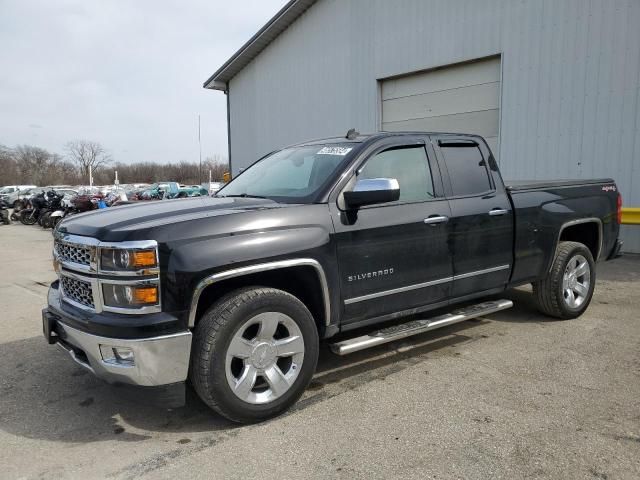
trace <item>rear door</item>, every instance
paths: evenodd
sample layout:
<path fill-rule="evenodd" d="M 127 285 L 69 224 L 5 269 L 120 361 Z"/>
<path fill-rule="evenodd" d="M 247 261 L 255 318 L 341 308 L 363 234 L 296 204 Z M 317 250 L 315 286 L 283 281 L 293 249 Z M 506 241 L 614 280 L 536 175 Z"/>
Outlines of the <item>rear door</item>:
<path fill-rule="evenodd" d="M 387 139 L 384 144 L 363 155 L 362 163 L 356 168 L 357 175 L 348 184 L 363 178 L 395 178 L 400 185 L 400 200 L 393 202 L 363 207 L 356 211 L 346 211 L 340 207 L 340 200 L 330 203 L 335 230 L 338 261 L 341 272 L 341 288 L 344 304 L 344 323 L 352 323 L 425 305 L 446 301 L 450 294 L 452 262 L 447 243 L 447 222 L 450 215 L 449 206 L 444 194 L 440 176 L 433 152 L 426 144 L 427 138 L 403 136 L 390 143 Z"/>
<path fill-rule="evenodd" d="M 513 236 L 513 214 L 511 205 L 499 175 L 496 163 L 485 143 L 479 137 L 442 135 L 432 137 L 432 143 L 437 152 L 438 160 L 442 169 L 446 195 L 449 200 L 451 215 L 449 230 L 451 251 L 453 256 L 453 271 L 454 279 L 451 297 L 460 297 L 498 288 L 504 288 L 509 279 L 512 258 Z"/>

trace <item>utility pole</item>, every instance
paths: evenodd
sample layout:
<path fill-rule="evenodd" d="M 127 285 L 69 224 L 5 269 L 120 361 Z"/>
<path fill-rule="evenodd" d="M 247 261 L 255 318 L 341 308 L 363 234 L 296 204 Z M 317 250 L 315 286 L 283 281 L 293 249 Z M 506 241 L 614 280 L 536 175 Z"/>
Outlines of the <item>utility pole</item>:
<path fill-rule="evenodd" d="M 198 116 L 198 131 L 199 153 L 199 182 L 201 186 L 202 184 L 202 158 L 201 137 L 201 128 L 200 113 Z"/>

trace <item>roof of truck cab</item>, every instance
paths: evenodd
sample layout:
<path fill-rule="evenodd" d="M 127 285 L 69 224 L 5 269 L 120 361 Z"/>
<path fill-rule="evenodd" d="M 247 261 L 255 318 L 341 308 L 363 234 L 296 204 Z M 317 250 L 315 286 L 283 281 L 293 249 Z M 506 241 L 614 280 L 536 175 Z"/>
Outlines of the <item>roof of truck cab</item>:
<path fill-rule="evenodd" d="M 479 137 L 478 135 L 466 133 L 442 132 L 407 131 L 403 131 L 366 133 L 363 134 L 359 133 L 353 138 L 347 138 L 347 136 L 322 138 L 309 140 L 290 145 L 289 147 L 333 143 L 364 143 L 362 142 L 383 138 L 401 136 L 424 135 L 434 135 L 443 136 L 443 135 L 475 137 Z"/>

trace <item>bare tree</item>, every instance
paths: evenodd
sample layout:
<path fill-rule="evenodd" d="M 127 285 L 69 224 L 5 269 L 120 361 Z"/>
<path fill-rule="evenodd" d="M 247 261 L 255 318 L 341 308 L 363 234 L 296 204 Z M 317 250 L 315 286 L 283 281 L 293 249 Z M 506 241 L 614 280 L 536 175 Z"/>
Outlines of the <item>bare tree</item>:
<path fill-rule="evenodd" d="M 225 172 L 227 172 L 229 168 L 228 163 L 223 156 L 215 153 L 212 157 L 208 157 L 203 164 L 203 170 L 206 172 L 211 171 L 212 181 L 222 181 Z"/>
<path fill-rule="evenodd" d="M 48 183 L 48 179 L 50 172 L 50 167 L 56 163 L 58 158 L 46 150 L 41 148 L 27 145 L 20 145 L 14 149 L 14 156 L 20 176 L 23 181 L 37 185 L 43 185 Z"/>
<path fill-rule="evenodd" d="M 0 184 L 32 184 L 40 185 L 63 184 L 77 185 L 87 181 L 89 166 L 91 166 L 95 184 L 105 185 L 113 183 L 116 170 L 121 183 L 151 183 L 157 181 L 175 181 L 187 184 L 196 184 L 199 180 L 199 163 L 186 161 L 162 163 L 148 162 L 135 162 L 131 163 L 111 162 L 108 153 L 96 142 L 70 142 L 66 148 L 68 160 L 57 154 L 35 146 L 25 145 L 10 148 L 0 144 Z M 203 160 L 202 169 L 204 180 L 208 180 L 210 170 L 213 181 L 222 181 L 224 172 L 228 170 L 227 160 L 223 155 L 215 154 Z"/>
<path fill-rule="evenodd" d="M 49 185 L 50 184 L 70 184 L 72 185 L 81 183 L 81 178 L 78 172 L 78 170 L 75 164 L 69 161 L 64 160 L 60 155 L 54 153 L 52 156 L 47 175 Z"/>
<path fill-rule="evenodd" d="M 77 140 L 66 143 L 65 149 L 68 156 L 77 164 L 83 179 L 88 179 L 90 170 L 94 174 L 98 172 L 100 168 L 108 165 L 111 161 L 111 157 L 100 143 L 86 140 Z"/>
<path fill-rule="evenodd" d="M 20 183 L 20 178 L 14 152 L 10 149 L 0 144 L 0 185 L 3 185 Z"/>

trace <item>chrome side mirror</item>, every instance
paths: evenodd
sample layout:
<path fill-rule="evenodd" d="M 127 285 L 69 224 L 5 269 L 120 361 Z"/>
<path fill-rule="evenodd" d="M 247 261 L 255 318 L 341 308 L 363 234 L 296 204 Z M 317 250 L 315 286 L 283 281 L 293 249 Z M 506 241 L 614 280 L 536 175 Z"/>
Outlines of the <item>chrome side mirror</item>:
<path fill-rule="evenodd" d="M 389 178 L 375 178 L 373 179 L 365 179 L 357 180 L 353 190 L 344 192 L 344 200 L 347 208 L 356 209 L 362 206 L 397 201 L 400 196 L 400 188 L 397 179 Z"/>

